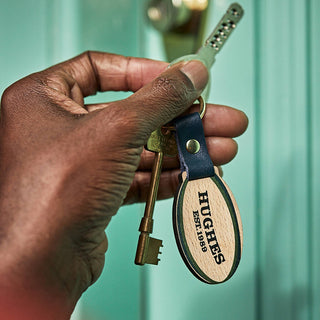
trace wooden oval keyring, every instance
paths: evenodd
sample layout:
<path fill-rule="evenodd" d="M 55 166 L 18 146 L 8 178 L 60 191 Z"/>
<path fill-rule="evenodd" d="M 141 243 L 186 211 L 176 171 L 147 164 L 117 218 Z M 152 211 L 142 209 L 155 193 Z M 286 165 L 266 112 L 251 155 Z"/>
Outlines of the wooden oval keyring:
<path fill-rule="evenodd" d="M 173 222 L 176 240 L 181 255 L 185 263 L 191 272 L 199 279 L 204 282 L 211 284 L 215 284 L 223 282 L 229 279 L 234 273 L 239 263 L 242 249 L 242 226 L 238 207 L 230 190 L 218 174 L 218 170 L 216 170 L 217 174 L 215 176 L 202 179 L 189 181 L 186 176 L 186 172 L 182 174 L 180 187 L 175 200 L 173 211 Z"/>
<path fill-rule="evenodd" d="M 224 282 L 232 276 L 240 261 L 242 246 L 242 226 L 239 211 L 234 198 L 229 188 L 219 175 L 219 171 L 213 164 L 207 149 L 202 122 L 197 112 L 180 117 L 175 120 L 177 143 L 181 168 L 180 185 L 176 195 L 173 210 L 173 225 L 177 244 L 183 260 L 194 275 L 204 282 L 211 284 Z"/>

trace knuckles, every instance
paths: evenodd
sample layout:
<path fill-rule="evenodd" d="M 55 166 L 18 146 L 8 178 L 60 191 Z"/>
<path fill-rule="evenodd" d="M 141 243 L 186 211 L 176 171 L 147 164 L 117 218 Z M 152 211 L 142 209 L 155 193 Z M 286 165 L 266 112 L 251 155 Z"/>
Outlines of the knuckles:
<path fill-rule="evenodd" d="M 16 101 L 17 95 L 19 92 L 19 85 L 17 85 L 17 83 L 12 84 L 12 85 L 5 89 L 1 98 L 1 108 L 2 110 L 7 108 L 10 104 L 14 104 Z"/>
<path fill-rule="evenodd" d="M 7 120 L 18 111 L 20 103 L 21 104 L 22 103 L 24 94 L 24 90 L 21 86 L 19 82 L 13 84 L 4 91 L 2 96 L 1 99 L 1 115 L 2 121 L 6 121 Z"/>
<path fill-rule="evenodd" d="M 34 80 L 32 76 L 27 77 L 22 79 L 14 83 L 5 90 L 1 98 L 1 107 L 2 117 L 6 114 L 13 114 L 19 112 L 21 109 L 25 114 L 34 104 L 34 99 L 35 95 L 39 96 L 41 84 L 36 79 L 36 75 Z"/>

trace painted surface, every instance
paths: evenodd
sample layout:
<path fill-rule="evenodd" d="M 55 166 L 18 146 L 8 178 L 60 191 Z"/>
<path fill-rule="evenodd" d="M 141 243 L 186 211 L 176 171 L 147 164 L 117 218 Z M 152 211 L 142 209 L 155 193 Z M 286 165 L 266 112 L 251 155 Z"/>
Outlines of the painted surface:
<path fill-rule="evenodd" d="M 84 294 L 73 317 L 75 319 L 151 319 L 222 319 L 265 320 L 290 319 L 315 320 L 320 318 L 320 279 L 318 271 L 320 263 L 320 217 L 318 213 L 320 207 L 319 122 L 320 44 L 319 37 L 320 23 L 317 15 L 320 11 L 320 2 L 316 0 L 259 0 L 241 0 L 245 16 L 217 59 L 213 68 L 210 101 L 240 108 L 249 116 L 250 126 L 246 134 L 238 139 L 239 151 L 237 158 L 224 168 L 224 178 L 230 186 L 238 202 L 244 226 L 244 248 L 242 260 L 236 274 L 227 283 L 215 286 L 206 285 L 193 278 L 182 262 L 175 244 L 171 223 L 172 200 L 158 202 L 156 206 L 154 234 L 165 241 L 159 266 L 136 267 L 133 263 L 142 205 L 123 207 L 107 229 L 110 247 L 106 257 L 106 267 L 100 280 Z M 115 2 L 99 0 L 44 1 L 40 0 L 1 0 L 0 5 L 0 92 L 18 78 L 89 49 L 160 59 L 165 59 L 160 36 L 144 22 L 143 1 L 119 0 Z M 211 30 L 231 1 L 227 0 L 214 0 L 210 9 L 207 30 Z M 127 96 L 123 93 L 98 95 L 89 101 L 118 99 Z"/>

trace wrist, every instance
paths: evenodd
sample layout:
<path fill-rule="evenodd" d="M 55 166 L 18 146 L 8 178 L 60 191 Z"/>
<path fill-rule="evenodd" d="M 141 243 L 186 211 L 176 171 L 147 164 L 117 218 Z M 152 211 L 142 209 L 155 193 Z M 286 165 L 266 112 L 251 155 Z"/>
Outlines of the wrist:
<path fill-rule="evenodd" d="M 2 171 L 0 189 L 0 287 L 0 319 L 31 319 L 69 319 L 77 301 L 81 293 L 79 288 L 72 289 L 72 283 L 77 283 L 77 279 L 70 277 L 71 284 L 66 282 L 71 271 L 65 277 L 61 269 L 65 264 L 71 266 L 72 252 L 67 240 L 57 228 L 49 221 L 55 211 L 61 211 L 52 205 L 44 206 L 45 200 L 50 198 L 46 193 L 49 188 L 39 188 L 37 192 L 31 193 L 23 182 L 31 180 L 22 175 L 18 175 L 19 169 L 13 174 L 7 174 L 11 178 L 6 180 L 6 175 Z"/>
<path fill-rule="evenodd" d="M 29 320 L 39 319 L 46 320 L 60 319 L 58 320 L 70 319 L 74 306 L 75 305 L 66 302 L 68 297 L 61 295 L 61 292 L 54 292 L 51 287 L 50 291 L 44 288 L 40 288 L 35 286 L 26 286 L 21 283 L 13 285 L 0 285 L 0 319 L 22 320 L 20 319 Z"/>

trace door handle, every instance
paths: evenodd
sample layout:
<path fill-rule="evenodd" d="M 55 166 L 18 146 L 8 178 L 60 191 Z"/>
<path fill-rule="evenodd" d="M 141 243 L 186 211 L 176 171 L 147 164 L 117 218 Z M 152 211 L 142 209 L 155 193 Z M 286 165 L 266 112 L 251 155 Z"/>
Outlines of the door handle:
<path fill-rule="evenodd" d="M 209 5 L 209 0 L 150 0 L 147 4 L 147 17 L 153 27 L 161 32 L 164 46 L 168 60 L 171 61 L 183 55 L 195 52 L 201 44 L 203 40 L 203 33 L 205 25 L 207 13 Z"/>

